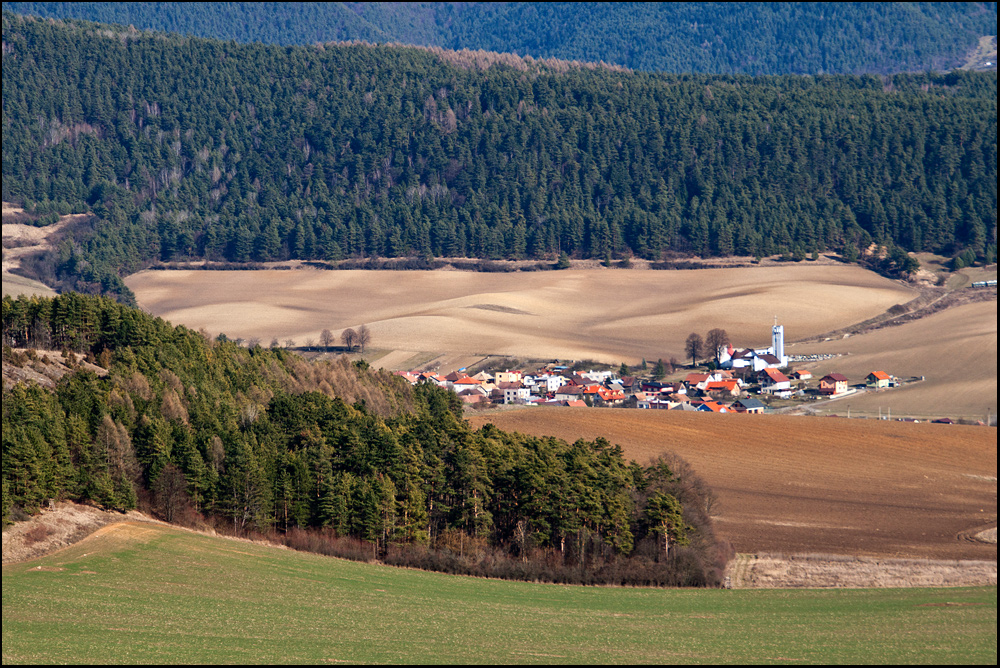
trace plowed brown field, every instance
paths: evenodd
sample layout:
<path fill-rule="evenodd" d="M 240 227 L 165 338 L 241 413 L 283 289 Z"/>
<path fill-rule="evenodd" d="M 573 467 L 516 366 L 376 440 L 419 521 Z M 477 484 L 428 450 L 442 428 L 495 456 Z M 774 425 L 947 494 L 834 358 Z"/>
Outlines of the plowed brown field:
<path fill-rule="evenodd" d="M 692 414 L 679 412 L 546 407 L 512 410 L 474 417 L 469 421 L 477 427 L 490 421 L 502 429 L 571 440 L 601 436 L 621 445 L 627 456 L 643 464 L 663 451 L 673 451 L 685 458 L 717 493 L 716 528 L 740 552 L 821 553 L 937 559 L 996 559 L 998 548 L 966 539 L 968 533 L 996 524 L 997 431 L 993 428 L 814 417 Z"/>

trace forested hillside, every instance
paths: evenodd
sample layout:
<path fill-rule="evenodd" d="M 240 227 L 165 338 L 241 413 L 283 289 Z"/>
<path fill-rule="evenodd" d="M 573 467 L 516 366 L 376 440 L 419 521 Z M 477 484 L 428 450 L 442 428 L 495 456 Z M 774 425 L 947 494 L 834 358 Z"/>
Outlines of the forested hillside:
<path fill-rule="evenodd" d="M 92 211 L 96 216 L 35 270 L 65 288 L 130 296 L 119 277 L 159 261 L 204 258 L 237 262 L 407 255 L 509 258 L 642 256 L 656 259 L 669 251 L 705 255 L 793 255 L 834 248 L 851 258 L 873 241 L 905 249 L 995 257 L 997 160 L 996 72 L 876 76 L 765 77 L 664 75 L 502 56 L 362 45 L 278 47 L 176 37 L 76 22 L 45 21 L 3 14 L 3 197 L 35 211 Z"/>
<path fill-rule="evenodd" d="M 661 462 L 646 469 L 624 460 L 621 449 L 602 440 L 572 443 L 503 432 L 490 425 L 474 432 L 462 419 L 461 404 L 453 393 L 428 384 L 412 388 L 402 379 L 345 361 L 312 365 L 283 350 L 247 349 L 169 324 L 105 298 L 69 294 L 52 299 L 3 298 L 3 366 L 44 365 L 33 349 L 21 352 L 10 347 L 43 346 L 61 348 L 70 367 L 79 364 L 72 351 L 81 351 L 108 374 L 79 369 L 62 377 L 54 390 L 18 383 L 3 389 L 3 522 L 15 507 L 32 512 L 50 497 L 88 500 L 109 508 L 128 509 L 142 502 L 170 521 L 202 516 L 240 531 L 276 529 L 290 539 L 302 540 L 299 528 L 326 529 L 326 535 L 369 541 L 368 555 L 392 556 L 394 562 L 494 575 L 592 582 L 717 584 L 717 547 L 708 516 L 708 495 L 690 470 Z M 472 563 L 456 562 L 424 548 L 469 552 Z"/>
<path fill-rule="evenodd" d="M 19 13 L 51 18 L 76 18 L 203 37 L 291 45 L 354 39 L 462 49 L 479 49 L 540 57 L 613 63 L 636 69 L 679 73 L 754 74 L 884 73 L 951 69 L 959 65 L 981 35 L 996 34 L 996 3 L 672 3 L 217 3 L 8 2 L 3 7 Z"/>

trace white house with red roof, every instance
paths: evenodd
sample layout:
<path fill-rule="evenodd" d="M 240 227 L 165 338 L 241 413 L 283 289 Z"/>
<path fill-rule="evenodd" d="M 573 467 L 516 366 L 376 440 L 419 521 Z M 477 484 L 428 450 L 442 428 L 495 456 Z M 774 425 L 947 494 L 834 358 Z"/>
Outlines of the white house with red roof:
<path fill-rule="evenodd" d="M 761 387 L 761 392 L 763 393 L 779 395 L 791 393 L 791 380 L 776 368 L 765 368 L 758 372 L 757 379 Z"/>

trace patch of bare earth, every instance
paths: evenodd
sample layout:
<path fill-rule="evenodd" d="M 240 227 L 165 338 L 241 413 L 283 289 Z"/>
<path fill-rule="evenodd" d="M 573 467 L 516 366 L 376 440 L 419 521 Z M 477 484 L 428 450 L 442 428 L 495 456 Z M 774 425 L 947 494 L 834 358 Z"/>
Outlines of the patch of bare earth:
<path fill-rule="evenodd" d="M 5 359 L 2 363 L 2 376 L 4 387 L 9 388 L 18 383 L 34 383 L 50 389 L 54 388 L 59 379 L 72 370 L 69 364 L 70 360 L 63 356 L 63 352 L 48 350 L 35 350 L 29 359 L 26 349 L 16 348 L 13 353 L 20 358 L 20 363 L 13 363 Z M 101 367 L 86 361 L 84 355 L 67 351 L 67 355 L 75 357 L 74 365 L 79 368 L 94 372 L 97 376 L 102 377 L 107 375 L 107 370 Z"/>
<path fill-rule="evenodd" d="M 59 502 L 50 508 L 45 508 L 28 519 L 14 524 L 4 530 L 2 536 L 2 563 L 6 564 L 34 559 L 78 542 L 107 525 L 128 520 L 135 522 L 152 522 L 156 521 L 136 511 L 125 513 L 105 511 L 89 506 L 68 502 Z"/>

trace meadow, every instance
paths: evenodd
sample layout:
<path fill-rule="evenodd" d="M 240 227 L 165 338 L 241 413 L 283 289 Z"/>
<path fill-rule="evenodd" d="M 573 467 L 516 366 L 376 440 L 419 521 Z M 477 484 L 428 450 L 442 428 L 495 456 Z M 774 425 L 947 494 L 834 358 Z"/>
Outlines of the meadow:
<path fill-rule="evenodd" d="M 3 663 L 329 663 L 342 662 L 485 663 L 763 663 L 791 661 L 814 663 L 996 663 L 997 587 L 866 590 L 667 590 L 561 586 L 476 579 L 362 564 L 200 534 L 161 525 L 126 522 L 107 526 L 79 543 L 39 559 L 3 567 Z"/>

